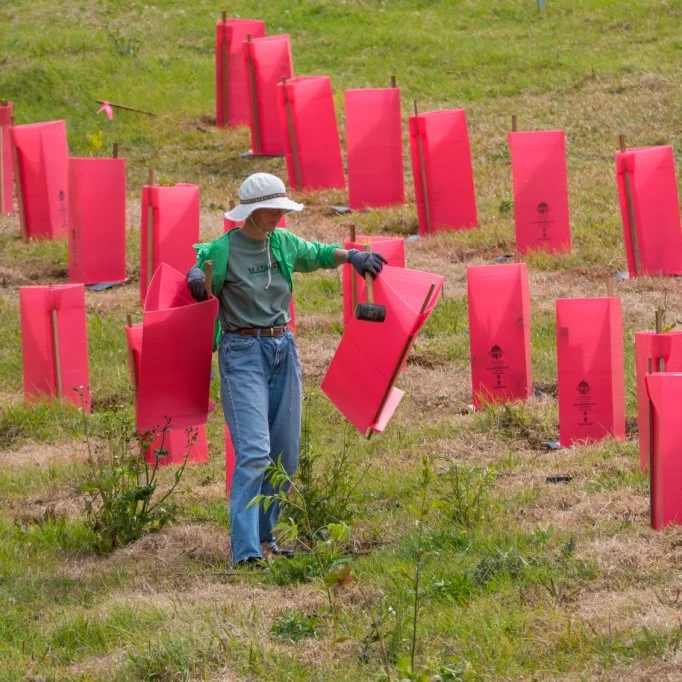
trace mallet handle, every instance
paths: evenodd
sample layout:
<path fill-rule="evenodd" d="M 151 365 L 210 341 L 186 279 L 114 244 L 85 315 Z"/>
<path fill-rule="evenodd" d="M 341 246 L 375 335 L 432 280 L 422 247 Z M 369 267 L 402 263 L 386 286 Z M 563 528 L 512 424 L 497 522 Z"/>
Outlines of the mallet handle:
<path fill-rule="evenodd" d="M 206 263 L 204 273 L 205 271 L 205 286 L 207 294 L 209 298 L 213 295 L 212 292 L 212 270 L 213 264 L 211 260 L 208 260 Z"/>
<path fill-rule="evenodd" d="M 357 304 L 357 276 L 352 266 L 348 270 L 350 278 L 351 292 L 351 310 L 354 312 Z M 349 226 L 350 240 L 352 245 L 356 243 L 356 229 L 354 224 Z"/>

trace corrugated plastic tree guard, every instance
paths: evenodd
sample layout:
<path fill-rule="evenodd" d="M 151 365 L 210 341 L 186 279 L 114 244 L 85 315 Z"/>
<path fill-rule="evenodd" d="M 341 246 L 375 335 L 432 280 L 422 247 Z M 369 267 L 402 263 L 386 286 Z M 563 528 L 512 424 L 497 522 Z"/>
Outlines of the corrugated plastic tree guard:
<path fill-rule="evenodd" d="M 616 171 L 628 268 L 630 276 L 642 275 L 682 275 L 682 229 L 680 221 L 680 208 L 672 146 L 636 148 L 616 153 Z M 631 184 L 636 237 L 639 249 L 641 272 L 637 272 L 631 236 L 625 184 L 625 172 L 629 174 Z"/>
<path fill-rule="evenodd" d="M 187 288 L 184 275 L 164 263 L 156 270 L 145 304 L 141 363 L 139 377 L 137 424 L 140 430 L 160 429 L 170 417 L 170 426 L 174 431 L 206 423 L 209 407 L 209 392 L 214 323 L 219 302 L 213 297 L 199 304 L 193 300 Z"/>
<path fill-rule="evenodd" d="M 565 133 L 561 130 L 532 132 L 510 132 L 508 138 L 511 155 L 514 195 L 514 212 L 516 232 L 516 248 L 521 255 L 531 250 L 544 250 L 552 252 L 567 252 L 571 249 L 566 156 Z"/>
<path fill-rule="evenodd" d="M 478 227 L 478 222 L 469 137 L 465 111 L 460 109 L 425 113 L 409 117 L 410 144 L 420 235 L 446 230 Z M 428 197 L 428 221 L 424 197 Z M 422 179 L 423 174 L 426 186 L 426 193 Z M 423 157 L 423 168 L 419 158 Z"/>
<path fill-rule="evenodd" d="M 285 142 L 277 107 L 277 88 L 282 78 L 290 78 L 294 75 L 289 34 L 264 37 L 245 43 L 245 53 L 246 67 L 254 81 L 250 83 L 249 103 L 251 138 L 251 150 L 254 155 L 283 155 L 285 151 Z"/>
<path fill-rule="evenodd" d="M 636 373 L 638 408 L 638 420 L 640 463 L 640 467 L 642 471 L 648 470 L 650 453 L 649 446 L 649 404 L 645 381 L 645 376 L 648 372 L 648 359 L 652 360 L 653 370 L 657 372 L 660 365 L 665 372 L 682 373 L 682 332 L 675 331 L 658 334 L 652 331 L 635 332 L 635 351 Z"/>
<path fill-rule="evenodd" d="M 497 403 L 526 398 L 532 394 L 532 375 L 530 341 L 530 303 L 527 266 L 522 264 L 472 266 L 467 268 L 467 287 L 473 404 L 477 410 L 485 403 Z"/>
<path fill-rule="evenodd" d="M 348 250 L 352 248 L 363 250 L 367 244 L 371 245 L 372 250 L 383 255 L 392 267 L 405 268 L 405 253 L 404 240 L 400 238 L 377 236 L 369 236 L 357 235 L 355 243 L 348 239 L 344 242 L 344 249 Z M 364 278 L 359 276 L 350 264 L 346 263 L 343 267 L 343 318 L 345 326 L 350 318 L 355 316 L 355 306 L 353 300 L 353 289 L 352 282 L 355 278 L 356 300 L 366 301 L 366 286 Z"/>
<path fill-rule="evenodd" d="M 651 524 L 654 529 L 661 529 L 672 523 L 682 524 L 682 465 L 682 423 L 680 419 L 680 406 L 682 402 L 682 373 L 655 373 L 646 375 L 646 389 L 653 404 L 654 450 L 651 477 Z"/>
<path fill-rule="evenodd" d="M 400 88 L 369 89 L 347 89 L 344 93 L 345 103 L 345 122 L 348 174 L 349 206 L 353 211 L 405 204 L 403 160 Z"/>
<path fill-rule="evenodd" d="M 90 401 L 88 358 L 88 349 L 84 287 L 80 284 L 20 287 L 20 298 L 24 391 L 26 402 L 43 397 L 58 397 L 60 382 L 62 398 L 90 411 Z M 59 357 L 59 368 L 56 361 Z"/>
<path fill-rule="evenodd" d="M 623 325 L 620 299 L 612 297 L 556 300 L 556 322 L 560 442 L 562 446 L 598 441 L 609 435 L 621 441 L 625 438 L 624 361 Z"/>
<path fill-rule="evenodd" d="M 145 452 L 145 457 L 148 463 L 153 465 L 157 456 L 155 451 L 159 450 L 168 453 L 159 457 L 159 465 L 182 464 L 189 447 L 190 436 L 193 429 L 184 429 L 174 430 L 170 429 L 161 432 L 154 438 Z M 126 336 L 131 360 L 134 364 L 130 366 L 131 374 L 131 379 L 134 389 L 136 409 L 137 405 L 138 378 L 140 374 L 140 368 L 143 332 L 143 324 L 137 324 L 126 328 Z M 209 456 L 206 429 L 206 424 L 196 426 L 196 439 L 189 450 L 188 462 L 197 463 L 207 462 Z"/>
<path fill-rule="evenodd" d="M 19 165 L 15 170 L 19 175 L 23 205 L 23 214 L 27 239 L 49 239 L 66 237 L 68 232 L 68 150 L 65 121 L 55 121 L 43 123 L 15 126 L 11 129 L 13 143 L 16 149 L 16 159 Z"/>
<path fill-rule="evenodd" d="M 70 158 L 69 163 L 69 263 L 68 274 L 70 282 L 81 282 L 87 285 L 102 282 L 118 282 L 126 280 L 126 175 L 125 160 L 117 158 Z"/>
<path fill-rule="evenodd" d="M 192 184 L 177 184 L 173 186 L 143 186 L 142 197 L 141 234 L 140 299 L 143 304 L 146 296 L 148 278 L 147 269 L 148 257 L 147 253 L 148 237 L 148 205 L 150 194 L 153 210 L 154 221 L 153 230 L 153 274 L 162 262 L 181 272 L 187 272 L 195 262 L 195 252 L 192 246 L 199 241 L 200 205 L 199 187 Z"/>
<path fill-rule="evenodd" d="M 249 33 L 254 38 L 265 37 L 265 22 L 261 20 L 228 18 L 226 22 L 220 21 L 216 23 L 216 123 L 218 127 L 233 127 L 242 125 L 247 126 L 250 122 L 250 90 L 244 52 L 244 43 Z"/>
<path fill-rule="evenodd" d="M 4 106 L 0 106 L 0 213 L 13 213 L 13 188 L 14 168 L 12 140 L 10 129 L 12 124 L 13 106 L 13 102 L 9 102 Z"/>
<path fill-rule="evenodd" d="M 305 76 L 291 79 L 278 85 L 278 104 L 281 126 L 284 135 L 286 162 L 290 186 L 296 190 L 310 190 L 336 188 L 345 189 L 345 176 L 330 78 L 326 76 Z"/>
<path fill-rule="evenodd" d="M 386 306 L 386 318 L 383 323 L 369 322 L 353 318 L 344 330 L 344 334 L 321 385 L 322 389 L 347 419 L 362 433 L 371 431 L 382 432 L 404 394 L 394 384 L 417 334 L 434 307 L 442 287 L 443 276 L 409 269 L 386 266 L 374 281 L 374 303 Z"/>

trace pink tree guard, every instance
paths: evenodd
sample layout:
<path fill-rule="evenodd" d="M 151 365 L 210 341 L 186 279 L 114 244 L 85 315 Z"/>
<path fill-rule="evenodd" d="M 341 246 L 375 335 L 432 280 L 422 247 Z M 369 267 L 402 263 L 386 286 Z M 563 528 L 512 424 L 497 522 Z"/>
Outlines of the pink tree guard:
<path fill-rule="evenodd" d="M 11 131 L 13 111 L 13 103 L 9 102 L 4 106 L 0 106 L 0 213 L 5 213 L 9 214 L 13 212 L 13 192 L 14 170 L 14 153 L 12 143 Z"/>
<path fill-rule="evenodd" d="M 680 221 L 680 208 L 672 146 L 659 147 L 635 148 L 616 153 L 616 171 L 629 275 L 682 275 L 682 229 Z M 635 231 L 639 252 L 641 272 L 637 272 L 630 228 L 630 221 L 627 203 L 625 173 L 629 174 L 632 191 L 633 209 L 635 220 Z"/>
<path fill-rule="evenodd" d="M 467 284 L 473 404 L 477 410 L 485 403 L 500 403 L 518 399 L 524 400 L 532 394 L 532 377 L 530 339 L 530 303 L 527 268 L 525 264 L 506 264 L 502 265 L 471 266 L 467 268 Z"/>
<path fill-rule="evenodd" d="M 349 89 L 344 92 L 345 102 L 345 122 L 348 172 L 349 206 L 355 211 L 405 204 L 400 90 L 396 88 L 370 89 Z"/>
<path fill-rule="evenodd" d="M 69 220 L 68 211 L 68 150 L 65 121 L 61 121 L 45 122 L 11 127 L 12 140 L 15 147 L 18 166 L 14 171 L 19 174 L 23 201 L 23 213 L 27 239 L 51 239 L 67 237 Z"/>
<path fill-rule="evenodd" d="M 612 297 L 605 298 L 557 299 L 556 304 L 556 323 L 559 405 L 560 445 L 565 446 L 598 441 L 610 435 L 619 440 L 625 439 L 624 361 L 622 313 L 620 299 Z"/>
<path fill-rule="evenodd" d="M 567 252 L 571 249 L 566 159 L 565 132 L 558 130 L 533 132 L 513 132 L 508 134 L 511 155 L 514 195 L 514 212 L 516 232 L 516 248 L 521 255 L 531 250 L 546 250 L 552 252 Z"/>
<path fill-rule="evenodd" d="M 70 158 L 69 163 L 69 281 L 90 284 L 105 282 L 119 282 L 126 280 L 126 175 L 125 160 L 117 158 Z"/>
<path fill-rule="evenodd" d="M 478 225 L 470 145 L 465 111 L 460 109 L 426 113 L 409 117 L 410 146 L 419 224 L 419 231 L 422 235 L 445 230 L 471 228 Z M 428 211 L 424 205 L 428 198 Z"/>

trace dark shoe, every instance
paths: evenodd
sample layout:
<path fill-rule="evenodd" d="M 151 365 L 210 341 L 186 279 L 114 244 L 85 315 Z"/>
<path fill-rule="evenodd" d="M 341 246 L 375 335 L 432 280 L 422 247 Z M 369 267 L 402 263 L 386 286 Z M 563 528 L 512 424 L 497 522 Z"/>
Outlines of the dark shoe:
<path fill-rule="evenodd" d="M 262 558 L 258 557 L 248 557 L 237 562 L 234 566 L 234 568 L 255 568 L 260 569 L 265 567 L 265 563 Z"/>
<path fill-rule="evenodd" d="M 282 548 L 277 545 L 276 541 L 272 541 L 265 544 L 267 550 L 274 556 L 279 556 L 287 558 L 292 558 L 295 554 L 294 550 Z"/>

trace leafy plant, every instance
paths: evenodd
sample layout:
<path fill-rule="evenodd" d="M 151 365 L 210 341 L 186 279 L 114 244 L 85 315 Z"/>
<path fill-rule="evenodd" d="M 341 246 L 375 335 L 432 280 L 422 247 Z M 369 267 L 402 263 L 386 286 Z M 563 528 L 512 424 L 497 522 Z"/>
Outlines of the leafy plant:
<path fill-rule="evenodd" d="M 318 630 L 318 618 L 314 615 L 308 615 L 295 610 L 285 610 L 276 617 L 270 630 L 271 634 L 280 639 L 288 640 L 294 643 L 306 638 L 316 638 Z"/>
<path fill-rule="evenodd" d="M 110 416 L 108 423 L 103 426 L 105 447 L 103 452 L 95 453 L 88 427 L 88 418 L 83 410 L 83 426 L 88 452 L 89 477 L 79 488 L 79 492 L 85 493 L 85 507 L 87 524 L 96 535 L 95 549 L 101 553 L 108 553 L 137 539 L 144 533 L 158 530 L 174 518 L 176 506 L 169 501 L 180 481 L 184 472 L 188 456 L 197 436 L 196 429 L 188 429 L 188 448 L 181 465 L 175 469 L 171 486 L 163 492 L 158 492 L 157 476 L 160 459 L 169 454 L 164 445 L 170 431 L 170 422 L 161 430 L 161 446 L 153 451 L 154 459 L 151 465 L 144 455 L 158 434 L 152 431 L 136 436 L 129 416 Z"/>
<path fill-rule="evenodd" d="M 494 472 L 488 468 L 475 468 L 466 469 L 453 465 L 441 474 L 441 486 L 440 507 L 452 522 L 464 528 L 473 528 L 479 525 L 488 518 L 491 507 L 489 492 L 494 483 Z"/>

